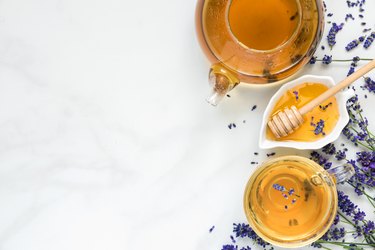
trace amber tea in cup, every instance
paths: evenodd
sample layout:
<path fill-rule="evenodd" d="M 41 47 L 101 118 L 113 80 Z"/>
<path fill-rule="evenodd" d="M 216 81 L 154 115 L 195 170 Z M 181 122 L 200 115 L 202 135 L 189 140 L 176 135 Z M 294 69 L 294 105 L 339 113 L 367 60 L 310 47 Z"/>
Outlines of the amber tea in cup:
<path fill-rule="evenodd" d="M 284 247 L 291 248 L 304 246 L 310 244 L 318 239 L 328 230 L 334 219 L 337 211 L 337 198 L 336 183 L 344 181 L 351 177 L 354 173 L 353 167 L 349 165 L 340 166 L 327 171 L 316 163 L 306 158 L 297 156 L 284 156 L 263 163 L 254 173 L 250 178 L 246 187 L 244 198 L 244 207 L 246 215 L 250 225 L 256 233 L 266 241 L 274 245 Z"/>

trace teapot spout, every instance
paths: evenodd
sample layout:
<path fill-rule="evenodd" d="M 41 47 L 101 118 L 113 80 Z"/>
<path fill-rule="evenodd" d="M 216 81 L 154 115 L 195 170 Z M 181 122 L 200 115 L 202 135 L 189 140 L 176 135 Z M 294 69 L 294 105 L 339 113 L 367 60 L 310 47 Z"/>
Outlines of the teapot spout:
<path fill-rule="evenodd" d="M 216 64 L 211 67 L 209 75 L 209 82 L 212 88 L 212 91 L 210 95 L 207 99 L 207 102 L 214 106 L 218 106 L 216 105 L 223 99 L 226 94 L 236 86 L 239 82 L 238 78 L 234 76 L 235 75 L 221 65 L 217 64 Z"/>

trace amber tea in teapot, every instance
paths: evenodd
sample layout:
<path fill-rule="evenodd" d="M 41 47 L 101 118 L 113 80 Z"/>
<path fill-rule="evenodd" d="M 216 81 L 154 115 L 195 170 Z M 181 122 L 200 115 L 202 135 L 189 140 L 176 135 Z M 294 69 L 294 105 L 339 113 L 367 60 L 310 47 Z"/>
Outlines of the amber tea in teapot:
<path fill-rule="evenodd" d="M 205 54 L 212 64 L 210 70 L 209 79 L 214 91 L 208 100 L 211 104 L 216 105 L 224 95 L 240 82 L 259 84 L 264 84 L 279 81 L 295 73 L 308 62 L 321 38 L 323 26 L 323 13 L 321 0 L 198 0 L 196 12 L 196 29 L 199 42 Z"/>
<path fill-rule="evenodd" d="M 230 28 L 234 36 L 247 47 L 258 50 L 270 50 L 279 46 L 286 42 L 293 34 L 296 30 L 299 22 L 299 15 L 298 6 L 295 0 L 264 0 L 260 1 L 236 0 L 231 2 L 231 4 L 228 10 L 228 19 Z"/>

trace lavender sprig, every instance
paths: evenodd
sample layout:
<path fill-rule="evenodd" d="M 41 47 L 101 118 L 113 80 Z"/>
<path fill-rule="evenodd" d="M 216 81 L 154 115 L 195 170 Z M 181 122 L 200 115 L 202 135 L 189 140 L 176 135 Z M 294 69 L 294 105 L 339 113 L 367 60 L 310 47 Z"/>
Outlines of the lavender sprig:
<path fill-rule="evenodd" d="M 369 48 L 373 42 L 373 41 L 375 38 L 375 32 L 372 32 L 366 39 L 363 46 L 365 49 Z"/>
<path fill-rule="evenodd" d="M 331 27 L 327 36 L 328 45 L 332 48 L 336 43 L 336 34 L 343 28 L 344 24 L 345 23 L 342 23 L 338 25 L 336 23 L 332 23 L 332 27 Z"/>

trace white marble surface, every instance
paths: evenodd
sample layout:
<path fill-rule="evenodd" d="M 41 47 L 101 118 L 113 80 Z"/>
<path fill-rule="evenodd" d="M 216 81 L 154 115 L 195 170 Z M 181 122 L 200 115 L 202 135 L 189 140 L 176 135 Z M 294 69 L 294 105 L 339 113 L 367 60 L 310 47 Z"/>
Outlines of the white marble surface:
<path fill-rule="evenodd" d="M 276 91 L 277 87 L 262 89 L 239 85 L 217 109 L 210 106 L 204 100 L 208 92 L 207 76 L 208 64 L 196 41 L 194 27 L 195 0 L 170 1 L 70 0 L 1 0 L 0 5 L 0 250 L 26 250 L 169 249 L 221 249 L 221 245 L 230 242 L 231 222 L 245 222 L 242 210 L 242 194 L 245 183 L 255 167 L 250 162 L 264 160 L 268 151 L 259 150 L 257 144 L 261 115 L 271 95 Z M 367 51 L 359 48 L 348 54 L 343 49 L 345 43 L 360 35 L 362 28 L 357 20 L 352 22 L 338 35 L 342 40 L 332 52 L 336 58 L 350 58 L 356 54 L 375 58 L 375 44 Z M 303 73 L 330 75 L 339 80 L 347 74 L 349 62 L 323 67 L 319 65 L 306 67 Z M 346 13 L 358 13 L 354 9 L 348 12 L 345 1 L 327 0 L 328 10 L 335 14 L 330 20 L 342 22 Z M 367 1 L 365 20 L 374 30 L 375 16 L 369 14 L 375 7 L 375 1 Z M 375 96 L 370 94 L 364 103 L 368 106 L 375 104 Z M 375 123 L 375 114 L 367 111 L 371 122 Z M 230 131 L 227 125 L 233 122 L 238 126 Z M 217 226 L 211 235 L 207 231 L 213 225 Z M 307 152 L 288 151 L 294 154 L 306 154 Z M 250 108 L 256 104 L 258 108 L 251 113 Z M 317 54 L 332 53 L 326 49 Z M 256 158 L 252 153 L 256 151 L 260 153 Z M 276 151 L 280 156 L 285 151 Z"/>

